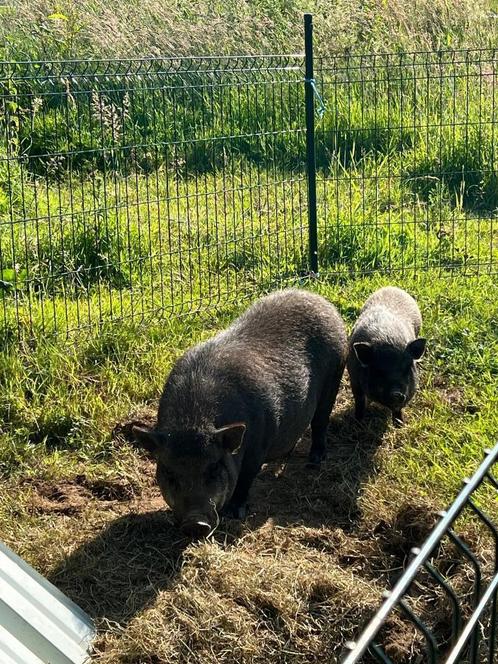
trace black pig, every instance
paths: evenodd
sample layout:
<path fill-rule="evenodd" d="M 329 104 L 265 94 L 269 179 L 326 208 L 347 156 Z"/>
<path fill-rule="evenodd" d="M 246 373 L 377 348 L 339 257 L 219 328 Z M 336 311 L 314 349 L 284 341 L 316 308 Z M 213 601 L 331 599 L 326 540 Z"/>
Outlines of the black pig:
<path fill-rule="evenodd" d="M 290 452 L 310 424 L 312 433 L 310 461 L 316 464 L 323 458 L 329 417 L 337 395 L 347 356 L 347 337 L 343 321 L 334 306 L 318 295 L 295 289 L 288 289 L 268 295 L 255 303 L 225 331 L 187 351 L 175 364 L 166 383 L 160 402 L 155 430 L 149 431 L 135 427 L 134 434 L 139 443 L 157 458 L 157 479 L 163 495 L 183 531 L 194 536 L 206 536 L 217 527 L 221 510 L 232 517 L 244 518 L 247 495 L 254 479 L 264 462 L 284 456 Z"/>
<path fill-rule="evenodd" d="M 355 402 L 355 413 L 358 420 L 364 416 L 367 398 L 389 408 L 392 412 L 393 421 L 397 426 L 403 422 L 402 408 L 413 398 L 417 382 L 417 371 L 416 362 L 421 359 L 426 347 L 426 340 L 418 337 L 422 321 L 419 308 L 415 300 L 403 290 L 395 287 L 385 287 L 377 291 L 370 296 L 363 307 L 350 337 L 347 365 Z"/>

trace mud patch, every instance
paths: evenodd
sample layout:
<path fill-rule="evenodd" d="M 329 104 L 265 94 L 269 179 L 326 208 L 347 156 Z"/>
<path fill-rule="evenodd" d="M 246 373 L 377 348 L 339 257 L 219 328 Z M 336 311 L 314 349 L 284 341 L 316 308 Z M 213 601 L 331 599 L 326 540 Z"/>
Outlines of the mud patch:
<path fill-rule="evenodd" d="M 135 439 L 132 432 L 133 427 L 136 426 L 142 427 L 148 429 L 153 429 L 156 423 L 157 409 L 152 407 L 148 408 L 145 408 L 135 415 L 116 424 L 112 432 L 112 439 L 117 443 L 131 444 L 135 447 Z"/>
<path fill-rule="evenodd" d="M 93 497 L 100 501 L 115 501 L 124 502 L 129 501 L 135 497 L 136 493 L 136 488 L 129 482 L 125 480 L 113 479 L 104 480 L 106 479 L 90 480 L 83 476 L 76 478 L 79 484 L 90 492 Z"/>
<path fill-rule="evenodd" d="M 51 482 L 38 480 L 31 483 L 32 491 L 30 506 L 35 513 L 53 513 L 65 515 L 72 515 L 82 512 L 93 501 L 119 503 L 131 501 L 138 494 L 136 489 L 130 481 L 117 479 L 104 479 L 92 480 L 83 475 L 79 475 L 70 481 Z"/>
<path fill-rule="evenodd" d="M 31 497 L 30 506 L 32 512 L 39 513 L 52 513 L 70 516 L 79 513 L 85 509 L 92 498 L 91 493 L 85 488 L 74 482 L 60 482 L 54 483 L 37 481 L 33 485 L 33 493 Z"/>

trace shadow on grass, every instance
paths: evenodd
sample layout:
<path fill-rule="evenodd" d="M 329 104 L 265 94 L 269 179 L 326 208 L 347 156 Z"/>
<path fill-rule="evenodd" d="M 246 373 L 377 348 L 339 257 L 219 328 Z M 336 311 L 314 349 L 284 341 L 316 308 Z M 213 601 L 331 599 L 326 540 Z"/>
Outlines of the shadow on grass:
<path fill-rule="evenodd" d="M 357 422 L 350 410 L 333 415 L 330 423 L 328 436 L 327 457 L 318 471 L 307 466 L 307 459 L 310 442 L 307 435 L 300 442 L 281 471 L 279 464 L 270 464 L 264 468 L 256 480 L 250 498 L 250 527 L 260 527 L 269 517 L 279 526 L 298 524 L 315 527 L 326 526 L 337 526 L 349 531 L 353 528 L 359 516 L 357 501 L 363 484 L 375 471 L 375 454 L 389 425 L 388 413 L 372 407 L 362 423 Z"/>
<path fill-rule="evenodd" d="M 257 529 L 270 517 L 278 525 L 302 524 L 315 527 L 336 525 L 347 530 L 352 529 L 358 516 L 357 500 L 362 484 L 374 470 L 374 457 L 387 426 L 387 414 L 375 409 L 359 424 L 349 411 L 334 416 L 329 427 L 328 455 L 319 472 L 306 466 L 310 439 L 305 436 L 280 472 L 281 464 L 267 464 L 256 480 L 250 498 L 251 515 L 245 524 L 234 520 L 224 520 L 215 535 L 216 541 L 223 545 L 236 541 L 244 531 Z M 173 587 L 177 581 L 183 559 L 183 552 L 190 543 L 171 522 L 169 514 L 165 509 L 124 515 L 107 524 L 94 538 L 84 543 L 58 565 L 49 579 L 94 618 L 126 625 L 134 616 L 153 604 L 158 593 Z"/>
<path fill-rule="evenodd" d="M 122 516 L 108 524 L 94 539 L 86 542 L 60 563 L 50 576 L 50 580 L 95 619 L 104 619 L 122 624 L 126 623 L 153 603 L 158 593 L 172 587 L 181 566 L 183 551 L 189 543 L 171 523 L 167 511 L 155 511 Z"/>

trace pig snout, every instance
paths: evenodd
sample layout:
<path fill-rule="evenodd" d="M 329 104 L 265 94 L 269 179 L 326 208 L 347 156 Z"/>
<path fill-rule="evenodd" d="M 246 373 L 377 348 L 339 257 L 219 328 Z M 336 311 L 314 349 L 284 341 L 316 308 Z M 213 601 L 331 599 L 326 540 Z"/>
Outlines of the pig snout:
<path fill-rule="evenodd" d="M 196 538 L 202 538 L 207 537 L 210 533 L 212 529 L 211 525 L 206 521 L 200 520 L 198 521 L 189 521 L 181 525 L 181 529 L 184 534 L 191 537 Z"/>
<path fill-rule="evenodd" d="M 200 539 L 208 536 L 211 532 L 215 530 L 218 524 L 217 521 L 210 518 L 204 515 L 190 515 L 181 523 L 180 527 L 181 531 L 187 536 Z"/>

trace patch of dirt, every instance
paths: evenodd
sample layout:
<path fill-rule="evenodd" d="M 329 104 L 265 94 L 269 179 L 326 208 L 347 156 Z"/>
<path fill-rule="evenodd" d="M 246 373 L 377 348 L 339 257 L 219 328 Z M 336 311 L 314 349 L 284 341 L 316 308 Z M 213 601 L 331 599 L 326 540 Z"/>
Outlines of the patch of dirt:
<path fill-rule="evenodd" d="M 377 540 L 383 551 L 399 564 L 403 564 L 410 555 L 413 548 L 418 547 L 423 543 L 434 526 L 438 519 L 434 506 L 422 503 L 415 503 L 407 502 L 400 507 L 390 522 L 380 521 L 374 529 L 372 534 L 377 535 Z"/>
<path fill-rule="evenodd" d="M 91 502 L 98 501 L 102 503 L 128 503 L 141 495 L 142 491 L 128 480 L 113 478 L 92 480 L 81 474 L 71 480 L 54 482 L 37 480 L 33 482 L 27 482 L 32 486 L 31 502 L 31 510 L 37 513 L 56 513 L 66 515 L 73 515 L 81 512 L 88 507 Z M 151 463 L 144 464 L 144 474 L 149 475 L 149 484 L 152 485 L 154 476 L 154 469 Z"/>
<path fill-rule="evenodd" d="M 116 479 L 108 480 L 101 479 L 97 480 L 89 480 L 83 476 L 77 478 L 78 483 L 89 491 L 93 497 L 101 501 L 117 501 L 122 502 L 129 501 L 135 497 L 135 489 L 131 483 L 124 480 L 120 480 Z"/>
<path fill-rule="evenodd" d="M 425 650 L 425 644 L 423 635 L 419 633 L 411 623 L 404 621 L 398 614 L 391 614 L 387 620 L 380 634 L 380 640 L 384 645 L 384 650 L 390 659 L 398 664 L 413 664 L 424 660 L 420 657 Z"/>
<path fill-rule="evenodd" d="M 130 418 L 117 423 L 112 432 L 112 439 L 118 443 L 127 443 L 135 446 L 135 439 L 132 432 L 132 427 L 137 426 L 152 430 L 156 424 L 157 408 L 149 407 L 143 409 L 133 417 Z"/>
<path fill-rule="evenodd" d="M 434 380 L 433 385 L 438 391 L 442 401 L 445 403 L 455 412 L 474 414 L 478 413 L 480 409 L 478 405 L 466 399 L 464 390 L 457 386 L 452 385 L 450 386 L 441 378 L 436 377 Z"/>
<path fill-rule="evenodd" d="M 34 482 L 30 506 L 33 512 L 38 513 L 55 513 L 63 515 L 73 515 L 79 513 L 85 509 L 92 498 L 91 493 L 85 488 L 74 482 L 66 481 L 53 482 L 44 481 Z"/>
<path fill-rule="evenodd" d="M 144 509 L 157 509 L 166 507 L 155 484 L 155 463 L 143 455 L 135 461 L 136 479 L 114 477 L 108 478 L 91 478 L 82 472 L 71 480 L 56 481 L 27 480 L 23 483 L 32 486 L 29 508 L 32 512 L 42 514 L 58 514 L 68 516 L 73 516 L 81 513 L 90 505 L 97 502 L 114 506 L 121 504 L 130 505 L 139 499 Z M 118 423 L 111 434 L 116 443 L 133 443 L 132 426 L 154 427 L 157 410 L 151 407 L 141 410 L 137 416 Z"/>

